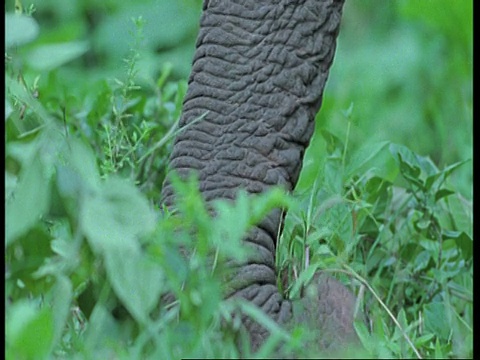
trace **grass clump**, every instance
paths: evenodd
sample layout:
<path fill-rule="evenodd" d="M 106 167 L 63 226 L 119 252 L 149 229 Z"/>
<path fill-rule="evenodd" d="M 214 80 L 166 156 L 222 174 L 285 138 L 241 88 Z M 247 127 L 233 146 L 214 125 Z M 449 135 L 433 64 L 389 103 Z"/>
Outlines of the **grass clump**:
<path fill-rule="evenodd" d="M 144 19 L 133 15 L 147 3 L 107 2 L 101 5 L 73 2 L 69 9 L 45 1 L 34 6 L 15 1 L 16 14 L 6 13 L 5 180 L 6 225 L 5 238 L 6 359 L 50 358 L 178 358 L 197 357 L 238 358 L 246 340 L 240 326 L 238 311 L 244 311 L 271 330 L 272 337 L 258 353 L 247 356 L 272 357 L 281 342 L 286 352 L 300 356 L 319 356 L 303 344 L 306 334 L 300 326 L 287 332 L 249 304 L 221 299 L 226 259 L 245 257 L 241 237 L 270 210 L 278 206 L 288 209 L 283 235 L 277 249 L 278 284 L 287 298 L 295 299 L 316 269 L 330 272 L 358 294 L 358 308 L 367 314 L 368 324 L 356 326 L 365 357 L 471 357 L 473 352 L 473 235 L 469 143 L 459 143 L 469 111 L 468 70 L 456 57 L 440 80 L 462 87 L 450 104 L 439 92 L 418 113 L 428 114 L 426 121 L 417 124 L 422 130 L 431 127 L 435 136 L 422 138 L 422 144 L 398 142 L 409 134 L 390 139 L 365 139 L 360 128 L 373 129 L 380 124 L 363 103 L 342 112 L 343 99 L 358 99 L 355 86 L 349 90 L 343 81 L 341 91 L 333 73 L 320 117 L 339 121 L 332 125 L 318 123 L 295 194 L 287 195 L 278 190 L 252 198 L 242 193 L 236 201 L 213 203 L 217 216 L 213 219 L 202 202 L 195 179 L 185 183 L 173 180 L 180 200 L 175 214 L 160 207 L 160 193 L 166 165 L 186 89 L 185 71 L 191 58 L 184 49 L 193 49 L 193 24 L 176 25 L 168 36 L 150 31 L 149 13 L 143 12 Z M 412 99 L 395 77 L 380 85 L 367 73 L 373 87 L 362 94 L 381 117 L 411 107 Z M 421 11 L 410 12 L 416 5 L 407 1 L 400 5 L 400 16 L 386 8 L 382 10 L 408 42 L 413 33 L 400 26 L 413 16 L 421 18 Z M 435 122 L 433 114 L 448 114 L 461 107 L 458 131 L 452 131 L 454 151 L 450 152 L 446 127 Z M 197 19 L 200 2 L 187 5 L 165 0 L 161 10 L 167 14 L 184 11 L 185 19 Z M 126 40 L 128 51 L 120 56 L 114 45 L 99 51 L 98 44 L 111 44 L 109 36 L 119 30 L 118 25 L 131 28 L 129 39 L 115 39 L 119 49 Z M 407 69 L 423 70 L 427 56 L 439 55 L 436 47 L 425 49 L 426 59 L 409 58 Z M 456 38 L 451 33 L 438 41 L 439 48 Z M 418 154 L 435 147 L 433 159 Z M 348 73 L 350 66 L 346 60 L 341 67 Z M 125 13 L 135 20 L 120 21 Z M 164 59 L 154 67 L 150 59 Z M 355 21 L 365 21 L 360 10 Z M 449 19 L 434 18 L 433 25 Z M 115 31 L 104 32 L 109 23 Z M 381 92 L 389 98 L 378 101 Z M 427 79 L 432 90 L 436 81 Z M 179 45 L 172 49 L 172 37 Z M 419 85 L 411 83 L 417 95 Z M 421 35 L 412 42 L 425 41 Z"/>

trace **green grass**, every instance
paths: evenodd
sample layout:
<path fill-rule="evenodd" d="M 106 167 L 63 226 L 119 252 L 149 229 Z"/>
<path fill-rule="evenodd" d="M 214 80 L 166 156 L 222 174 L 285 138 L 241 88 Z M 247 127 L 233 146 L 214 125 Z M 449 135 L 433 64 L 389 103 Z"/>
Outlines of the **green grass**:
<path fill-rule="evenodd" d="M 404 358 L 472 357 L 473 349 L 472 137 L 472 70 L 471 3 L 442 0 L 441 8 L 431 2 L 397 1 L 395 5 L 382 1 L 347 2 L 335 60 L 297 189 L 290 196 L 278 190 L 253 198 L 241 194 L 235 203 L 216 202 L 217 218 L 209 217 L 193 179 L 189 183 L 174 182 L 179 195 L 178 211 L 171 215 L 160 207 L 160 192 L 186 86 L 200 9 L 200 1 L 71 1 L 67 7 L 63 2 L 45 1 L 21 4 L 24 17 L 16 16 L 13 2 L 6 5 L 6 165 L 5 169 L 6 237 L 5 249 L 6 359 L 55 358 L 134 358 L 239 357 L 237 344 L 245 344 L 237 314 L 243 310 L 270 329 L 273 335 L 255 357 L 271 357 L 280 343 L 282 352 L 304 357 L 321 355 L 303 343 L 309 332 L 300 326 L 287 332 L 249 304 L 222 300 L 222 281 L 227 259 L 245 257 L 241 236 L 271 209 L 280 206 L 288 210 L 284 231 L 277 248 L 278 286 L 287 298 L 297 299 L 303 286 L 317 269 L 330 272 L 357 293 L 359 309 L 367 314 L 367 325 L 357 324 L 362 349 L 345 355 Z M 169 294 L 178 300 L 165 307 Z"/>

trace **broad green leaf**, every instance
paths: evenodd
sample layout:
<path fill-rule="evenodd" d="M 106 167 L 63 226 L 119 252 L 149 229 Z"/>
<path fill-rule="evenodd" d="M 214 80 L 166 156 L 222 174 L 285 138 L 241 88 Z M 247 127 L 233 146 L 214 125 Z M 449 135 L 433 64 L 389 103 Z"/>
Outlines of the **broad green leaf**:
<path fill-rule="evenodd" d="M 74 41 L 76 42 L 71 42 L 59 44 L 54 44 L 40 45 L 30 51 L 27 60 L 31 67 L 37 70 L 44 71 L 48 71 L 58 67 L 81 56 L 90 48 L 86 41 Z"/>
<path fill-rule="evenodd" d="M 101 184 L 100 190 L 85 194 L 83 198 L 80 213 L 80 220 L 81 226 L 90 244 L 95 251 L 104 253 L 116 248 L 131 249 L 133 252 L 137 247 L 136 238 L 153 231 L 155 219 L 154 215 L 146 199 L 136 187 L 124 180 L 111 177 Z"/>
<path fill-rule="evenodd" d="M 438 241 L 424 238 L 422 238 L 419 242 L 420 246 L 422 247 L 426 250 L 431 254 L 434 259 L 436 255 L 437 255 L 440 249 L 440 245 Z"/>
<path fill-rule="evenodd" d="M 391 143 L 388 141 L 384 141 L 378 143 L 368 144 L 364 146 L 355 152 L 348 163 L 346 170 L 346 177 L 348 178 L 357 173 L 364 167 L 368 164 L 370 168 L 375 167 L 375 163 L 370 163 Z"/>
<path fill-rule="evenodd" d="M 373 334 L 379 339 L 387 339 L 387 327 L 384 321 L 381 316 L 374 316 L 372 320 L 373 320 Z"/>
<path fill-rule="evenodd" d="M 450 165 L 441 171 L 444 173 L 445 177 L 446 178 L 447 178 L 456 170 L 460 167 L 468 162 L 471 162 L 471 159 L 465 159 L 467 160 L 460 161 Z"/>
<path fill-rule="evenodd" d="M 432 332 L 434 334 L 441 340 L 447 340 L 450 335 L 451 327 L 446 315 L 447 310 L 444 304 L 439 302 L 434 302 L 425 305 L 424 309 L 425 329 Z"/>
<path fill-rule="evenodd" d="M 446 358 L 446 356 L 442 348 L 441 341 L 442 340 L 438 337 L 436 338 L 435 347 L 435 358 L 437 359 L 441 359 Z"/>
<path fill-rule="evenodd" d="M 8 48 L 12 46 L 19 46 L 29 42 L 35 39 L 38 35 L 39 31 L 39 27 L 37 22 L 31 17 L 25 15 L 6 13 L 5 16 L 5 47 Z"/>
<path fill-rule="evenodd" d="M 7 120 L 9 116 L 10 116 L 13 111 L 13 109 L 10 103 L 11 102 L 6 99 L 5 100 L 5 120 Z"/>
<path fill-rule="evenodd" d="M 425 187 L 427 191 L 431 190 L 432 186 L 436 183 L 439 178 L 445 179 L 444 178 L 442 172 L 438 172 L 438 173 L 428 176 L 425 181 Z M 435 190 L 434 188 L 433 190 Z"/>
<path fill-rule="evenodd" d="M 5 82 L 6 86 L 6 92 L 8 88 L 9 95 L 10 94 L 16 98 L 23 104 L 27 106 L 36 116 L 37 120 L 43 125 L 47 124 L 52 125 L 53 119 L 51 114 L 45 109 L 40 101 L 34 97 L 32 95 L 29 90 L 26 89 L 24 85 L 20 83 L 17 79 L 13 78 L 6 72 Z"/>
<path fill-rule="evenodd" d="M 399 162 L 401 174 L 408 180 L 419 187 L 423 187 L 422 181 L 420 180 L 421 170 L 415 155 L 408 148 L 394 144 L 390 144 L 390 150 L 395 159 Z"/>
<path fill-rule="evenodd" d="M 406 331 L 408 326 L 408 323 L 406 315 L 405 309 L 406 308 L 402 307 L 399 312 L 397 316 L 397 320 L 403 331 Z M 395 330 L 395 334 L 394 336 L 398 339 L 402 339 L 404 338 L 402 333 L 398 327 L 396 325 Z"/>
<path fill-rule="evenodd" d="M 218 225 L 216 227 L 221 233 L 216 236 L 218 240 L 222 239 L 224 233 L 227 239 L 231 239 L 230 241 L 237 243 L 245 234 L 248 229 L 252 226 L 250 210 L 250 203 L 247 194 L 244 192 L 240 192 L 233 203 L 225 200 L 215 201 L 214 206 Z"/>
<path fill-rule="evenodd" d="M 351 206 L 343 200 L 336 204 L 325 210 L 327 211 L 321 216 L 320 221 L 321 226 L 325 226 L 334 234 L 330 240 L 330 245 L 332 245 L 340 252 L 342 252 L 351 245 L 353 229 L 352 215 Z"/>
<path fill-rule="evenodd" d="M 365 348 L 370 348 L 372 344 L 372 337 L 367 328 L 364 321 L 360 320 L 355 320 L 353 325 L 354 325 L 355 330 L 362 344 Z M 381 332 L 383 332 L 383 325 L 382 328 Z"/>
<path fill-rule="evenodd" d="M 22 171 L 19 177 L 18 184 L 9 200 L 6 204 L 5 227 L 6 245 L 8 245 L 24 234 L 39 221 L 41 216 L 48 210 L 50 203 L 50 192 L 51 176 L 45 169 L 43 162 L 38 158 L 26 164 L 22 167 Z"/>
<path fill-rule="evenodd" d="M 459 237 L 455 239 L 457 245 L 461 250 L 463 256 L 465 260 L 470 260 L 473 256 L 473 239 L 464 232 L 463 231 Z"/>
<path fill-rule="evenodd" d="M 79 215 L 81 227 L 88 240 L 91 247 L 97 253 L 104 253 L 115 247 L 126 248 L 136 248 L 136 243 L 134 235 L 128 232 L 124 232 L 123 225 L 120 218 L 119 222 L 113 212 L 117 211 L 115 205 L 109 203 L 101 193 L 95 193 L 93 194 L 84 196 Z"/>
<path fill-rule="evenodd" d="M 16 187 L 18 182 L 18 178 L 17 176 L 12 174 L 7 171 L 5 171 L 5 200 L 7 203 L 10 199 Z"/>
<path fill-rule="evenodd" d="M 440 171 L 439 170 L 432 160 L 428 157 L 421 156 L 417 154 L 415 154 L 417 159 L 420 166 L 420 167 L 426 176 L 431 176 L 436 174 Z"/>
<path fill-rule="evenodd" d="M 12 304 L 6 315 L 6 346 L 7 358 L 14 359 L 40 359 L 47 358 L 52 345 L 54 334 L 54 326 L 53 313 L 51 308 L 45 307 L 38 309 L 38 305 L 26 300 L 22 300 L 14 304 Z"/>
<path fill-rule="evenodd" d="M 59 343 L 64 332 L 68 317 L 69 316 L 73 298 L 73 292 L 72 285 L 69 279 L 65 276 L 61 274 L 56 274 L 56 283 L 53 289 L 52 295 L 53 299 L 52 310 L 53 308 L 53 322 L 54 326 L 53 339 L 53 343 L 54 345 Z"/>
<path fill-rule="evenodd" d="M 444 239 L 454 239 L 456 245 L 460 250 L 464 259 L 467 260 L 471 259 L 473 254 L 473 239 L 464 232 L 452 231 L 445 231 L 443 234 Z"/>
<path fill-rule="evenodd" d="M 245 193 L 241 192 L 234 203 L 223 200 L 214 202 L 214 205 L 216 216 L 212 225 L 212 238 L 223 253 L 228 253 L 229 247 L 233 255 L 239 260 L 244 259 L 246 255 L 245 248 L 240 246 L 242 238 L 243 238 L 252 225 L 250 217 L 249 206 L 247 195 Z"/>
<path fill-rule="evenodd" d="M 329 156 L 326 161 L 324 169 L 325 189 L 332 194 L 336 194 L 339 195 L 343 194 L 343 188 L 344 184 L 343 180 L 344 178 L 343 173 L 344 173 L 340 157 Z"/>
<path fill-rule="evenodd" d="M 423 335 L 416 338 L 414 338 L 414 346 L 418 348 L 423 346 L 427 344 L 434 338 L 434 334 L 430 333 Z"/>
<path fill-rule="evenodd" d="M 82 191 L 90 192 L 89 191 L 93 190 L 84 184 L 90 181 L 80 176 L 82 175 L 73 169 L 73 166 L 65 166 L 59 163 L 57 170 L 56 184 L 58 188 L 58 191 L 64 201 L 68 201 L 70 199 L 78 200 L 78 197 L 82 196 Z"/>
<path fill-rule="evenodd" d="M 110 341 L 115 342 L 121 341 L 119 326 L 108 309 L 101 303 L 97 303 L 94 308 L 90 316 L 88 326 L 85 332 L 83 341 L 86 349 L 91 350 L 89 351 L 100 349 L 106 346 Z"/>
<path fill-rule="evenodd" d="M 415 258 L 414 263 L 415 267 L 413 271 L 418 272 L 426 268 L 427 268 L 431 258 L 431 253 L 425 250 L 421 252 Z"/>
<path fill-rule="evenodd" d="M 454 196 L 450 196 L 444 200 L 448 203 L 449 214 L 454 222 L 455 227 L 454 228 L 459 230 L 464 231 L 471 237 L 473 237 L 473 208 L 472 201 L 464 198 L 461 195 L 457 194 Z"/>
<path fill-rule="evenodd" d="M 51 284 L 44 279 L 39 279 L 36 276 L 37 269 L 43 265 L 52 254 L 52 251 L 50 247 L 51 235 L 42 223 L 37 223 L 24 234 L 17 238 L 15 245 L 7 248 L 7 253 L 12 260 L 15 259 L 11 269 L 13 277 L 20 280 L 24 283 L 25 289 L 24 294 L 31 293 L 29 294 L 39 295 L 49 291 Z"/>
<path fill-rule="evenodd" d="M 130 313 L 139 323 L 144 324 L 147 322 L 149 314 L 158 303 L 160 294 L 163 288 L 163 273 L 161 268 L 150 260 L 141 252 L 140 248 L 131 248 L 111 247 L 104 255 L 107 274 L 115 292 L 126 308 Z"/>
<path fill-rule="evenodd" d="M 297 298 L 302 288 L 312 280 L 315 274 L 319 267 L 319 263 L 315 263 L 310 265 L 308 265 L 310 266 L 300 273 L 300 275 L 296 282 L 294 284 L 290 292 L 290 298 Z"/>
<path fill-rule="evenodd" d="M 343 142 L 335 135 L 325 129 L 321 129 L 321 134 L 325 140 L 327 144 L 327 150 L 328 154 L 332 155 L 333 154 L 339 155 L 343 152 L 344 146 Z"/>
<path fill-rule="evenodd" d="M 391 182 L 379 177 L 375 176 L 370 178 L 365 185 L 365 189 L 368 193 L 366 199 L 370 204 L 375 205 L 374 210 L 374 214 L 378 216 L 383 217 L 387 208 L 392 202 L 392 195 L 390 190 L 392 186 Z M 365 209 L 365 206 L 362 207 Z"/>
<path fill-rule="evenodd" d="M 427 177 L 427 178 L 425 182 L 426 189 L 429 190 L 436 183 L 435 190 L 456 170 L 461 166 L 466 163 L 472 160 L 468 159 L 467 160 L 461 161 L 453 164 L 449 166 L 441 171 Z"/>
<path fill-rule="evenodd" d="M 454 191 L 447 189 L 443 188 L 439 190 L 435 193 L 435 202 L 436 202 L 445 197 L 451 195 L 455 193 Z"/>
<path fill-rule="evenodd" d="M 172 71 L 173 65 L 171 62 L 167 62 L 162 65 L 161 72 L 160 71 L 161 74 L 159 78 L 158 79 L 156 84 L 159 89 L 162 89 L 167 79 L 170 75 Z"/>
<path fill-rule="evenodd" d="M 75 139 L 69 141 L 68 146 L 69 151 L 66 165 L 79 175 L 80 179 L 75 179 L 66 174 L 61 174 L 67 178 L 59 183 L 60 191 L 67 195 L 72 191 L 72 187 L 76 187 L 77 182 L 81 182 L 85 192 L 88 193 L 99 189 L 100 185 L 100 176 L 96 161 L 95 155 L 91 147 L 80 141 Z M 75 185 L 68 182 L 70 181 L 74 181 Z"/>
<path fill-rule="evenodd" d="M 390 151 L 396 160 L 399 162 L 402 175 L 409 181 L 422 189 L 427 190 L 422 176 L 435 176 L 439 171 L 431 160 L 431 159 L 416 154 L 405 146 L 394 144 L 390 144 Z"/>

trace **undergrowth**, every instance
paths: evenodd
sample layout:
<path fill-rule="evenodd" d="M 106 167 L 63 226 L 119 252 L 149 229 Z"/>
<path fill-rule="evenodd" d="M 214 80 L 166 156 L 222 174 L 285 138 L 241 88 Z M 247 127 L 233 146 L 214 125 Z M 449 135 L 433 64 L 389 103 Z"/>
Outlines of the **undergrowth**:
<path fill-rule="evenodd" d="M 289 298 L 297 299 L 302 288 L 318 270 L 329 272 L 344 280 L 359 297 L 361 307 L 368 317 L 368 324 L 357 323 L 357 331 L 363 345 L 370 356 L 410 358 L 435 357 L 468 357 L 472 354 L 473 332 L 472 324 L 473 314 L 473 265 L 472 204 L 448 186 L 448 176 L 467 161 L 459 162 L 441 170 L 428 158 L 414 153 L 406 147 L 386 142 L 366 146 L 346 157 L 346 145 L 332 134 L 325 131 L 324 135 L 328 143 L 328 155 L 310 191 L 298 195 L 299 208 L 289 213 L 282 239 L 282 247 L 277 252 L 277 267 L 281 269 L 281 285 Z M 399 185 L 393 185 L 399 176 Z"/>
<path fill-rule="evenodd" d="M 327 271 L 352 288 L 359 298 L 359 308 L 367 315 L 368 323 L 355 325 L 365 356 L 406 358 L 423 357 L 470 357 L 473 353 L 473 240 L 471 200 L 463 198 L 448 179 L 459 168 L 472 165 L 467 159 L 439 169 L 430 159 L 391 141 L 374 142 L 357 149 L 348 146 L 352 106 L 346 112 L 345 141 L 323 128 L 325 155 L 308 185 L 289 195 L 279 189 L 254 197 L 241 193 L 235 202 L 218 201 L 213 204 L 217 216 L 212 218 L 203 203 L 194 177 L 186 183 L 173 179 L 178 196 L 177 212 L 171 214 L 160 206 L 160 192 L 173 136 L 182 129 L 176 128 L 187 83 L 183 80 L 171 81 L 173 65 L 166 62 L 157 78 L 138 83 L 144 20 L 135 18 L 130 52 L 114 77 L 75 78 L 77 86 L 68 86 L 72 74 L 61 71 L 86 53 L 89 47 L 77 40 L 50 45 L 35 41 L 39 32 L 32 5 L 24 12 L 19 1 L 18 14 L 7 14 L 6 40 L 5 185 L 6 219 L 5 241 L 6 359 L 55 358 L 131 358 L 173 359 L 193 357 L 238 358 L 246 342 L 237 312 L 245 312 L 268 328 L 273 335 L 257 354 L 243 354 L 252 357 L 271 357 L 281 343 L 286 353 L 302 356 L 319 356 L 303 345 L 305 330 L 300 326 L 290 331 L 280 328 L 250 303 L 222 300 L 222 283 L 227 260 L 246 256 L 240 241 L 246 232 L 273 208 L 282 207 L 289 211 L 277 251 L 278 284 L 287 298 L 295 299 L 316 270 Z"/>

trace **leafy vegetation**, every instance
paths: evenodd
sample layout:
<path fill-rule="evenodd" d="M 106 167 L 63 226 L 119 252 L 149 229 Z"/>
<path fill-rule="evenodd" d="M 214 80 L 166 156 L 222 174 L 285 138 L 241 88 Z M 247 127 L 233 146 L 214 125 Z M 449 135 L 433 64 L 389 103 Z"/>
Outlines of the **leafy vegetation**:
<path fill-rule="evenodd" d="M 174 0 L 128 1 L 45 1 L 28 3 L 6 3 L 5 190 L 6 214 L 5 247 L 6 359 L 79 358 L 140 358 L 239 357 L 238 346 L 245 346 L 238 315 L 239 309 L 266 325 L 273 335 L 258 353 L 246 356 L 271 357 L 281 343 L 283 352 L 303 356 L 320 356 L 302 344 L 308 333 L 300 326 L 290 332 L 280 328 L 249 303 L 221 299 L 226 260 L 246 256 L 240 240 L 249 228 L 276 206 L 289 210 L 277 251 L 278 283 L 286 297 L 295 299 L 317 269 L 333 274 L 358 294 L 360 308 L 367 314 L 368 322 L 356 324 L 363 351 L 353 355 L 375 357 L 471 357 L 473 353 L 473 300 L 472 151 L 472 87 L 472 2 L 441 0 L 442 6 L 411 0 L 392 3 L 381 1 L 347 2 L 337 54 L 312 142 L 307 152 L 299 184 L 291 196 L 277 189 L 253 198 L 241 193 L 235 203 L 220 201 L 213 204 L 217 217 L 211 218 L 198 193 L 195 178 L 186 183 L 173 180 L 179 196 L 177 212 L 171 214 L 160 206 L 160 192 L 186 86 L 201 1 Z"/>

